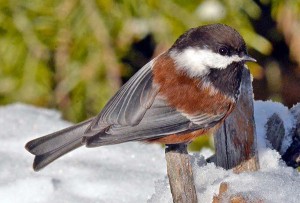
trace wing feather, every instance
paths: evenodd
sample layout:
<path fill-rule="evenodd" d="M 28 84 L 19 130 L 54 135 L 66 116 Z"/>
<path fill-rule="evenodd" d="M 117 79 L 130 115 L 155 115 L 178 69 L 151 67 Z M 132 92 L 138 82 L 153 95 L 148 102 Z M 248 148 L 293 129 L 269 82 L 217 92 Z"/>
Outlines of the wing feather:
<path fill-rule="evenodd" d="M 147 64 L 139 71 L 124 85 L 121 88 L 111 99 L 103 109 L 99 115 L 95 118 L 93 122 L 87 130 L 86 133 L 93 131 L 98 131 L 111 125 L 116 125 L 133 126 L 138 124 L 147 110 L 152 104 L 155 97 L 158 92 L 158 88 L 152 85 L 152 66 L 155 59 Z"/>

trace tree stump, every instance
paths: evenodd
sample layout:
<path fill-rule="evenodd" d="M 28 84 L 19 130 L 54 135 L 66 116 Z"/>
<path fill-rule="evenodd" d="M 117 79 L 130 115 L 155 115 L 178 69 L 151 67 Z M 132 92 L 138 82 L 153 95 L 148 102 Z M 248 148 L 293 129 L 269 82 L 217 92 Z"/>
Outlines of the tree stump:
<path fill-rule="evenodd" d="M 255 171 L 259 168 L 256 138 L 256 131 L 254 117 L 253 92 L 251 77 L 249 70 L 245 68 L 243 71 L 241 86 L 241 92 L 237 104 L 235 108 L 215 134 L 214 138 L 216 155 L 212 158 L 216 165 L 226 169 L 230 169 L 236 167 L 236 172 L 249 171 Z"/>

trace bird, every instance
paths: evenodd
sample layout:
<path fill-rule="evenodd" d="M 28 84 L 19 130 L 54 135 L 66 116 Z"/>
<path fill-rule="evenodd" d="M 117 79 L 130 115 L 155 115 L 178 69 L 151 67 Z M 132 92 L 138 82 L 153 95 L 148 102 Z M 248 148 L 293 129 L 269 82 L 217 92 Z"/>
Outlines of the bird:
<path fill-rule="evenodd" d="M 34 155 L 33 170 L 38 171 L 63 155 L 81 146 L 94 147 L 117 144 L 132 141 L 140 141 L 150 143 L 174 144 L 189 143 L 194 139 L 219 127 L 235 107 L 239 97 L 242 74 L 246 62 L 256 62 L 256 60 L 248 54 L 244 38 L 233 28 L 224 24 L 210 24 L 189 29 L 179 37 L 169 49 L 154 58 L 144 66 L 125 83 L 107 103 L 98 115 L 75 125 L 30 141 L 24 147 Z"/>

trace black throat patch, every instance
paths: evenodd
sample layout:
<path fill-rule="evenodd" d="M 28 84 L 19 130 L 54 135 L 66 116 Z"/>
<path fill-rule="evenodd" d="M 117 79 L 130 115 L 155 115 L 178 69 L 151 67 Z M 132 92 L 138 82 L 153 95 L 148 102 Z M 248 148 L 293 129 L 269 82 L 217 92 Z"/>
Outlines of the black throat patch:
<path fill-rule="evenodd" d="M 244 67 L 244 63 L 242 62 L 234 62 L 227 66 L 229 67 L 224 69 L 210 68 L 210 73 L 205 77 L 208 77 L 209 82 L 212 84 L 219 90 L 228 96 L 232 97 L 236 99 L 238 98 L 240 85 L 242 76 L 242 71 Z"/>

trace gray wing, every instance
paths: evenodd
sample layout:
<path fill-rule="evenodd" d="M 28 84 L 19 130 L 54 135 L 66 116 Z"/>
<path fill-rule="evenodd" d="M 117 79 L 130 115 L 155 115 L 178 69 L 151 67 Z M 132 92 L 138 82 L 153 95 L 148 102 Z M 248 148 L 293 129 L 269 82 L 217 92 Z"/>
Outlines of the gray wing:
<path fill-rule="evenodd" d="M 152 106 L 148 109 L 143 118 L 138 125 L 132 126 L 116 124 L 110 126 L 104 130 L 93 136 L 86 139 L 86 145 L 89 147 L 94 147 L 103 145 L 116 144 L 131 141 L 139 141 L 159 138 L 167 135 L 174 134 L 178 134 L 192 131 L 204 128 L 209 128 L 213 126 L 224 117 L 225 114 L 215 115 L 214 116 L 206 114 L 197 115 L 197 124 L 193 122 L 188 118 L 174 108 L 170 107 L 160 98 L 156 98 Z"/>
<path fill-rule="evenodd" d="M 138 124 L 143 117 L 147 110 L 152 104 L 155 97 L 158 92 L 158 88 L 152 85 L 152 66 L 155 59 L 147 64 L 140 70 L 124 85 L 120 89 L 111 99 L 106 105 L 98 116 L 94 119 L 92 123 L 87 130 L 85 134 L 92 134 L 107 127 L 112 125 L 116 125 L 133 126 Z"/>

